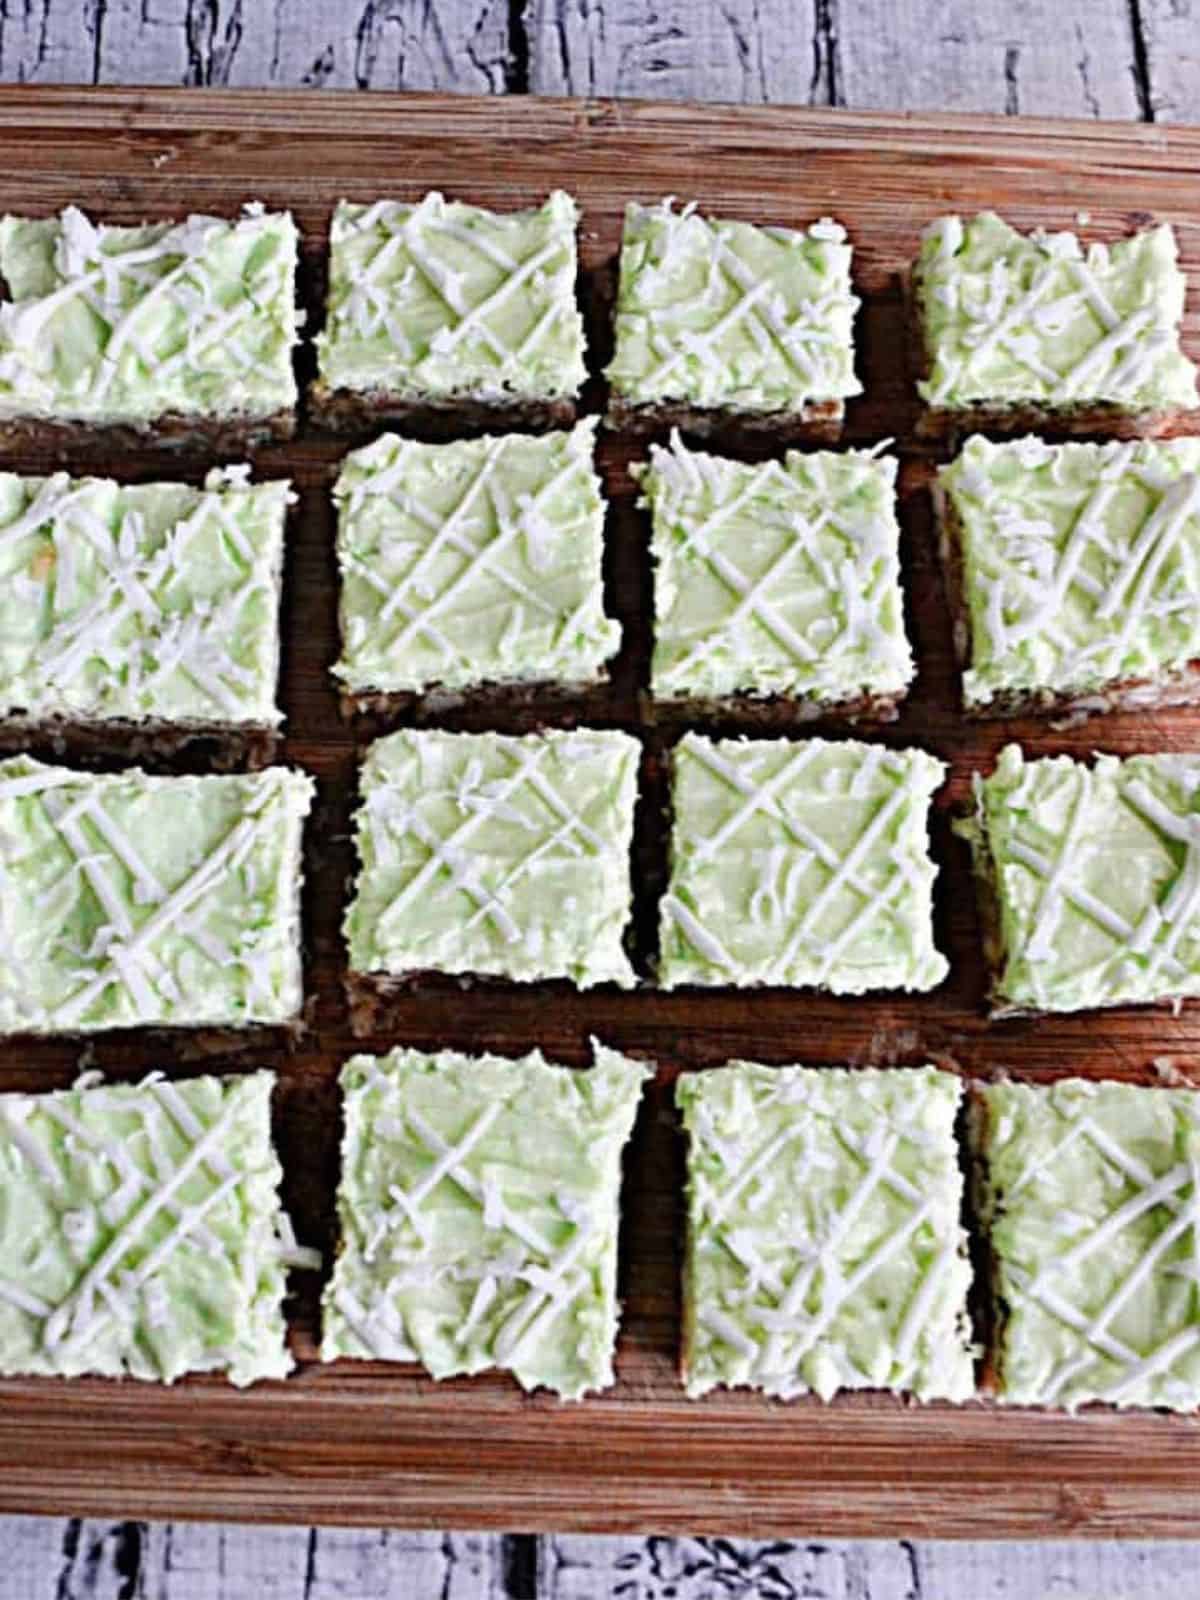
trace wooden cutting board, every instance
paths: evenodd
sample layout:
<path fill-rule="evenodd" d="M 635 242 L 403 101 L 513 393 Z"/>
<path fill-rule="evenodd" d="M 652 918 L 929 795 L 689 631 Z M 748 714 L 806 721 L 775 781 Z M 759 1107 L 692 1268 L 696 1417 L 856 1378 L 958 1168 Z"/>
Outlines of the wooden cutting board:
<path fill-rule="evenodd" d="M 1198 747 L 1200 715 L 1184 712 L 1099 719 L 1082 728 L 964 724 L 957 709 L 946 614 L 932 557 L 927 462 L 909 450 L 916 409 L 904 375 L 902 314 L 893 275 L 913 255 L 920 226 L 943 211 L 996 207 L 1018 225 L 1087 226 L 1108 237 L 1151 217 L 1174 223 L 1192 282 L 1186 344 L 1200 359 L 1200 130 L 647 104 L 256 92 L 0 90 L 0 209 L 44 214 L 72 201 L 115 223 L 234 208 L 251 199 L 294 210 L 304 234 L 303 294 L 314 322 L 329 213 L 337 198 L 416 197 L 431 186 L 501 209 L 531 203 L 559 184 L 582 202 L 585 295 L 601 305 L 625 201 L 675 193 L 717 214 L 793 226 L 832 213 L 854 239 L 865 398 L 849 406 L 849 442 L 894 438 L 906 454 L 901 486 L 908 610 L 921 676 L 889 743 L 921 743 L 953 765 L 933 829 L 940 876 L 936 930 L 954 970 L 935 995 L 844 1000 L 792 993 L 575 993 L 559 987 L 466 990 L 431 983 L 396 1004 L 393 1028 L 373 1043 L 527 1050 L 582 1063 L 589 1034 L 662 1063 L 629 1155 L 622 1277 L 625 1311 L 615 1389 L 575 1407 L 523 1396 L 503 1375 L 438 1384 L 401 1367 L 315 1361 L 317 1277 L 300 1275 L 291 1317 L 297 1375 L 243 1394 L 207 1378 L 169 1389 L 96 1381 L 0 1382 L 0 1510 L 544 1529 L 884 1535 L 1200 1535 L 1200 1421 L 1095 1411 L 1073 1418 L 986 1406 L 920 1408 L 877 1396 L 784 1405 L 739 1393 L 686 1402 L 674 1376 L 682 1157 L 669 1096 L 675 1071 L 743 1055 L 776 1062 L 945 1063 L 979 1075 L 1002 1067 L 1032 1078 L 1079 1072 L 1147 1080 L 1164 1057 L 1200 1082 L 1200 1008 L 988 1024 L 965 850 L 950 836 L 947 809 L 1004 742 L 1017 736 L 1036 752 Z M 301 1238 L 331 1250 L 339 1129 L 335 1074 L 349 1052 L 340 937 L 358 732 L 341 721 L 327 669 L 335 654 L 335 579 L 328 483 L 345 444 L 303 429 L 297 443 L 261 454 L 260 472 L 293 477 L 301 493 L 287 578 L 283 699 L 289 722 L 284 758 L 317 774 L 321 793 L 309 835 L 306 927 L 313 1028 L 295 1051 L 262 1042 L 228 1063 L 278 1069 L 277 1122 L 289 1204 Z M 627 634 L 611 683 L 581 707 L 586 720 L 642 732 L 652 756 L 664 739 L 645 711 L 650 574 L 624 446 L 609 438 L 600 452 L 610 495 L 609 599 Z M 85 1059 L 119 1079 L 158 1066 L 184 1073 L 221 1063 L 191 1044 L 132 1037 L 89 1047 Z M 653 761 L 639 821 L 638 948 L 644 971 L 665 858 Z M 47 1044 L 0 1051 L 0 1089 L 47 1089 L 71 1082 L 83 1055 L 78 1046 Z M 89 458 L 122 477 L 201 476 L 203 461 L 178 465 L 148 453 Z M 452 725 L 486 725 L 465 712 Z"/>

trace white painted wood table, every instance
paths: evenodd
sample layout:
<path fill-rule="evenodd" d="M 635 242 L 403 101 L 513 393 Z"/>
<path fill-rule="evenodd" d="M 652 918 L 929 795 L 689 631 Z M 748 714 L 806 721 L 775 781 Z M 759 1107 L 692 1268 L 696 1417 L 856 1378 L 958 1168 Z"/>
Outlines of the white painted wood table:
<path fill-rule="evenodd" d="M 1195 121 L 1200 90 L 1200 0 L 510 0 L 0 0 L 0 81 L 447 89 L 464 92 L 611 95 Z M 1040 1600 L 1200 1600 L 1200 1545 L 850 1543 L 741 1541 L 509 1536 L 167 1525 L 0 1518 L 0 1600 L 424 1600 L 427 1595 L 453 1600 L 718 1600 L 791 1600 Z"/>

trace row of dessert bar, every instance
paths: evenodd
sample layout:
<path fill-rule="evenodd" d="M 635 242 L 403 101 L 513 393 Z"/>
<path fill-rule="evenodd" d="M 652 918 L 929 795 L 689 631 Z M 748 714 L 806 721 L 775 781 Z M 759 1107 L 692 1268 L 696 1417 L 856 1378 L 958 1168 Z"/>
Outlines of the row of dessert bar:
<path fill-rule="evenodd" d="M 0 421 L 10 424 L 78 423 L 169 431 L 217 423 L 284 437 L 295 427 L 296 230 L 290 216 L 252 205 L 235 221 L 195 215 L 181 222 L 99 228 L 73 207 L 49 219 L 6 217 L 0 225 L 0 270 L 13 295 L 0 316 Z M 570 196 L 557 191 L 538 209 L 498 214 L 428 194 L 418 203 L 339 204 L 332 218 L 325 327 L 317 337 L 318 376 L 308 398 L 313 415 L 335 426 L 433 410 L 458 420 L 500 413 L 539 423 L 571 420 L 586 375 L 584 325 L 576 301 L 578 209 Z M 911 279 L 919 326 L 915 352 L 931 422 L 976 417 L 1007 424 L 1021 408 L 1080 424 L 1119 416 L 1146 428 L 1196 404 L 1195 372 L 1178 347 L 1185 288 L 1171 229 L 1166 225 L 1085 252 L 1071 233 L 1021 235 L 995 215 L 941 218 L 926 230 Z M 669 202 L 627 209 L 621 252 L 608 418 L 616 427 L 747 421 L 778 435 L 836 437 L 846 397 L 862 392 L 854 362 L 851 248 L 840 225 L 826 219 L 800 230 L 705 218 Z"/>
<path fill-rule="evenodd" d="M 10 726 L 106 734 L 125 750 L 131 722 L 146 736 L 221 734 L 248 750 L 267 750 L 278 721 L 279 604 L 289 487 L 280 481 L 251 484 L 246 467 L 214 469 L 201 490 L 164 482 L 125 487 L 101 478 L 0 476 L 0 718 Z M 597 681 L 620 644 L 621 626 L 604 612 L 602 567 L 605 507 L 592 459 L 595 421 L 588 418 L 572 430 L 427 444 L 386 434 L 346 458 L 336 484 L 342 649 L 333 671 L 350 703 L 375 706 L 419 693 L 547 684 L 577 690 Z M 963 697 L 968 714 L 1089 710 L 1193 698 L 1200 685 L 1190 666 L 1200 652 L 1200 439 L 1048 445 L 1029 437 L 999 445 L 975 435 L 935 483 L 947 586 L 963 667 Z M 754 465 L 689 450 L 677 435 L 634 469 L 652 511 L 655 611 L 651 690 L 660 701 L 711 709 L 783 696 L 799 710 L 888 719 L 908 690 L 915 668 L 905 631 L 893 458 L 870 451 L 793 453 Z"/>
<path fill-rule="evenodd" d="M 943 1070 L 774 1067 L 738 1062 L 680 1077 L 675 1092 L 689 1138 L 681 1371 L 689 1395 L 738 1384 L 785 1398 L 872 1388 L 961 1403 L 977 1393 L 957 1119 L 964 1080 Z M 436 1379 L 498 1367 L 571 1400 L 612 1383 L 619 1308 L 616 1296 L 621 1158 L 650 1068 L 597 1044 L 592 1068 L 401 1049 L 351 1058 L 341 1073 L 345 1117 L 338 1207 L 342 1240 L 324 1294 L 320 1357 L 421 1363 Z M 321 1267 L 320 1254 L 297 1245 L 278 1196 L 268 1110 L 273 1074 L 259 1073 L 0 1096 L 0 1215 L 0 1373 L 72 1376 L 90 1373 L 170 1381 L 188 1371 L 219 1370 L 241 1385 L 291 1370 L 283 1311 L 286 1267 Z M 1089 1401 L 1190 1410 L 1200 1405 L 1200 1325 L 1195 1284 L 1197 1092 L 1075 1080 L 1042 1087 L 1005 1082 L 972 1085 L 971 1157 L 979 1173 L 995 1332 L 984 1389 L 1011 1403 L 1072 1408 Z"/>
<path fill-rule="evenodd" d="M 301 837 L 314 786 L 306 774 L 276 766 L 250 775 L 152 777 L 137 769 L 95 776 L 17 756 L 0 764 L 0 1034 L 85 1034 L 136 1025 L 223 1027 L 293 1023 L 301 1016 Z M 365 757 L 355 828 L 360 870 L 345 920 L 352 1022 L 368 1033 L 397 983 L 426 972 L 631 987 L 637 980 L 626 949 L 632 905 L 630 857 L 641 745 L 624 732 L 585 730 L 514 736 L 404 730 L 375 742 Z M 842 995 L 885 989 L 931 990 L 948 972 L 934 939 L 927 810 L 946 768 L 930 754 L 845 740 L 712 740 L 689 733 L 672 750 L 671 878 L 660 902 L 659 985 L 820 987 Z M 1027 760 L 1014 744 L 977 784 L 974 814 L 960 822 L 974 849 L 994 1012 L 1065 1011 L 1200 995 L 1200 754 Z"/>

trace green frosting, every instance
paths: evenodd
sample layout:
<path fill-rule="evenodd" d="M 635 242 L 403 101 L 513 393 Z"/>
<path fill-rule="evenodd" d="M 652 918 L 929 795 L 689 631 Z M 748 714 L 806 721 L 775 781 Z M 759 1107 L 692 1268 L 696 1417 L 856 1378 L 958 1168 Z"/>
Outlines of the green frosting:
<path fill-rule="evenodd" d="M 960 1219 L 962 1184 L 955 1135 L 961 1080 L 931 1067 L 892 1070 L 778 1067 L 738 1062 L 679 1078 L 676 1093 L 688 1135 L 688 1239 L 685 1272 L 684 1376 L 689 1395 L 699 1396 L 719 1385 L 747 1385 L 787 1399 L 813 1392 L 826 1400 L 842 1389 L 885 1388 L 929 1399 L 967 1400 L 973 1394 L 973 1359 L 966 1300 L 971 1276 Z"/>
<path fill-rule="evenodd" d="M 983 1209 L 991 1246 L 999 1310 L 997 1361 L 1001 1398 L 1012 1403 L 1073 1408 L 1090 1401 L 1191 1411 L 1200 1406 L 1200 1279 L 1196 1245 L 1197 1174 L 1200 1169 L 1200 1101 L 1195 1093 L 1076 1078 L 1045 1086 L 1001 1082 L 981 1089 L 985 1105 Z"/>
<path fill-rule="evenodd" d="M 712 740 L 688 733 L 674 750 L 672 862 L 669 888 L 661 903 L 660 980 L 665 989 L 687 984 L 813 986 L 851 995 L 885 987 L 925 991 L 940 982 L 949 968 L 932 941 L 932 885 L 937 872 L 928 854 L 927 815 L 930 800 L 945 772 L 944 764 L 921 750 L 896 751 L 852 741 Z"/>
<path fill-rule="evenodd" d="M 494 402 L 575 397 L 585 379 L 583 322 L 575 301 L 577 205 L 568 194 L 555 190 L 540 208 L 502 214 L 447 200 L 435 191 L 414 205 L 381 200 L 365 205 L 340 202 L 331 225 L 330 277 L 326 329 L 317 338 L 321 389 L 379 392 L 411 399 L 463 396 Z"/>
<path fill-rule="evenodd" d="M 675 434 L 668 449 L 652 445 L 650 465 L 631 469 L 643 487 L 643 504 L 652 508 L 656 630 L 651 687 L 657 696 L 791 695 L 833 704 L 869 694 L 902 695 L 914 673 L 905 632 L 898 560 L 899 532 L 894 505 L 897 462 L 870 452 L 789 452 L 783 461 L 748 464 L 689 450 Z"/>
<path fill-rule="evenodd" d="M 602 573 L 604 506 L 592 460 L 596 422 L 590 418 L 570 432 L 534 436 L 515 434 L 429 446 L 388 434 L 347 457 L 336 486 L 343 651 L 334 672 L 351 691 L 418 691 L 437 685 L 456 689 L 487 682 L 551 681 L 582 684 L 597 680 L 604 662 L 619 649 L 621 628 L 604 614 Z"/>
<path fill-rule="evenodd" d="M 1072 233 L 1022 235 L 993 213 L 965 219 L 953 215 L 937 219 L 923 234 L 914 280 L 929 371 L 917 389 L 930 405 L 952 408 L 995 402 L 1081 409 L 1104 403 L 1134 412 L 1196 407 L 1196 370 L 1178 348 L 1186 285 L 1172 229 L 1165 224 L 1110 244 L 1094 243 L 1084 249 Z"/>
<path fill-rule="evenodd" d="M 630 852 L 640 747 L 635 739 L 621 732 L 585 730 L 519 736 L 405 730 L 373 743 L 363 767 L 356 839 L 361 868 L 345 927 L 352 970 L 399 975 L 426 970 L 494 975 L 518 981 L 562 978 L 584 988 L 607 981 L 630 987 L 635 978 L 621 941 L 631 909 Z"/>
<path fill-rule="evenodd" d="M 650 1070 L 598 1045 L 595 1066 L 582 1072 L 548 1064 L 537 1051 L 519 1060 L 397 1049 L 386 1057 L 355 1056 L 342 1072 L 345 1114 L 342 1179 L 338 1199 L 343 1242 L 324 1300 L 323 1360 L 344 1356 L 419 1362 L 438 1379 L 498 1367 L 510 1370 L 524 1388 L 547 1387 L 568 1400 L 612 1384 L 618 1317 L 616 1286 L 621 1159 Z"/>
<path fill-rule="evenodd" d="M 246 483 L 247 467 L 211 471 L 202 490 L 171 482 L 128 487 L 100 478 L 27 478 L 0 472 L 0 711 L 81 721 L 117 718 L 171 722 L 275 725 L 282 719 L 274 703 L 279 653 L 278 602 L 287 506 L 292 499 L 287 482 Z"/>
<path fill-rule="evenodd" d="M 1087 693 L 1127 679 L 1149 679 L 1152 699 L 1200 653 L 1200 440 L 1049 445 L 1033 437 L 998 445 L 976 435 L 938 478 L 957 519 L 970 637 L 970 664 L 963 677 L 964 697 L 968 706 L 985 706 L 1004 693 Z"/>
<path fill-rule="evenodd" d="M 86 774 L 20 757 L 0 762 L 0 1032 L 74 1033 L 152 1024 L 232 1026 L 293 1021 L 302 1001 L 299 910 L 301 832 L 314 787 L 307 775 L 279 768 L 243 776 L 153 777 L 136 769 L 110 775 Z"/>
<path fill-rule="evenodd" d="M 6 215 L 0 222 L 0 269 L 13 299 L 0 307 L 0 418 L 64 419 L 92 423 L 145 425 L 168 414 L 207 418 L 262 417 L 293 408 L 297 397 L 291 359 L 298 321 L 293 299 L 298 236 L 290 214 L 268 214 L 253 204 L 235 221 L 203 216 L 136 227 L 96 226 L 73 206 L 44 221 Z"/>
<path fill-rule="evenodd" d="M 681 400 L 699 406 L 758 412 L 802 412 L 807 403 L 834 401 L 862 392 L 854 373 L 852 327 L 858 304 L 850 285 L 851 249 L 840 226 L 826 218 L 803 231 L 703 218 L 690 205 L 676 213 L 669 198 L 650 208 L 633 203 L 626 208 L 615 324 L 615 355 L 606 372 L 613 394 L 638 405 Z"/>
<path fill-rule="evenodd" d="M 277 1194 L 281 1170 L 271 1145 L 270 1100 L 275 1074 L 258 1072 L 234 1078 L 201 1077 L 172 1083 L 155 1074 L 139 1085 L 85 1086 L 55 1093 L 0 1095 L 0 1373 L 69 1376 L 95 1374 L 171 1382 L 186 1372 L 224 1371 L 237 1386 L 286 1375 L 293 1364 L 284 1339 L 285 1264 L 314 1265 L 311 1252 L 297 1252 Z"/>
<path fill-rule="evenodd" d="M 992 995 L 1000 1007 L 1065 1012 L 1126 1002 L 1148 1002 L 1200 993 L 1200 754 L 1157 754 L 1121 759 L 1099 755 L 1092 767 L 1063 756 L 1028 761 L 1017 744 L 1002 750 L 993 775 L 975 780 L 976 814 L 958 826 L 976 852 L 976 864 L 998 906 L 1001 964 Z"/>

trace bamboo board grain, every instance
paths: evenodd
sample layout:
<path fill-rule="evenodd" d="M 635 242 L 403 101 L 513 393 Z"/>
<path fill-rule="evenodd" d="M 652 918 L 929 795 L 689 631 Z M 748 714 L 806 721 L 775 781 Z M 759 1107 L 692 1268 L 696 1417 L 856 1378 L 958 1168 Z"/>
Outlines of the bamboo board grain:
<path fill-rule="evenodd" d="M 893 283 L 925 222 L 943 210 L 996 206 L 1021 225 L 1071 226 L 1080 211 L 1106 236 L 1151 215 L 1175 223 L 1191 280 L 1186 344 L 1200 358 L 1200 130 L 638 104 L 210 92 L 0 90 L 0 210 L 49 211 L 71 201 L 123 223 L 199 209 L 229 212 L 247 198 L 294 209 L 304 234 L 303 294 L 313 324 L 329 208 L 338 197 L 415 196 L 432 186 L 499 207 L 527 203 L 562 183 L 583 203 L 584 295 L 600 303 L 625 200 L 674 192 L 718 213 L 790 225 L 832 212 L 854 237 L 866 398 L 849 406 L 849 441 L 895 437 L 906 456 L 901 482 L 908 612 L 921 677 L 888 743 L 921 742 L 953 765 L 935 820 L 938 938 L 954 964 L 949 981 L 931 997 L 620 993 L 428 985 L 398 1001 L 377 1043 L 526 1050 L 583 1061 L 589 1033 L 662 1062 L 630 1154 L 622 1275 L 626 1307 L 615 1390 L 573 1408 L 522 1395 L 502 1376 L 442 1384 L 377 1363 L 323 1367 L 314 1360 L 318 1279 L 301 1275 L 291 1317 L 297 1376 L 241 1394 L 206 1378 L 167 1391 L 133 1383 L 0 1382 L 0 1510 L 546 1529 L 941 1535 L 1200 1535 L 1200 1421 L 1094 1411 L 1073 1419 L 985 1406 L 916 1408 L 873 1396 L 784 1406 L 741 1394 L 687 1403 L 674 1380 L 681 1156 L 668 1094 L 674 1072 L 738 1055 L 818 1063 L 942 1061 L 972 1072 L 1093 1073 L 1144 1079 L 1163 1057 L 1200 1080 L 1200 1008 L 988 1025 L 965 853 L 950 837 L 946 809 L 1011 736 L 1040 752 L 1200 747 L 1200 714 L 1186 712 L 1101 719 L 1080 728 L 965 724 L 957 712 L 946 615 L 932 558 L 926 460 L 909 449 L 916 411 L 904 376 L 901 305 Z M 327 668 L 335 653 L 330 474 L 345 445 L 303 428 L 296 442 L 261 453 L 259 472 L 294 477 L 301 494 L 286 579 L 285 754 L 317 775 L 320 797 L 308 840 L 307 965 L 313 1027 L 293 1053 L 264 1041 L 228 1063 L 278 1067 L 277 1120 L 288 1202 L 303 1240 L 331 1248 L 338 1119 L 334 1072 L 351 1048 L 342 993 L 340 937 L 356 753 L 366 733 L 342 723 Z M 580 707 L 590 721 L 639 731 L 647 746 L 647 801 L 639 811 L 638 958 L 644 971 L 663 856 L 655 759 L 665 737 L 645 711 L 649 572 L 624 446 L 608 438 L 601 459 L 611 497 L 607 586 L 627 639 L 610 684 Z M 209 1064 L 198 1046 L 130 1037 L 96 1043 L 87 1059 L 116 1077 Z M 0 1089 L 62 1086 L 78 1070 L 78 1047 L 45 1044 L 0 1051 Z M 87 459 L 127 478 L 202 474 L 145 453 Z"/>

